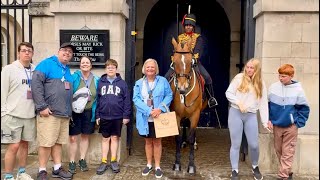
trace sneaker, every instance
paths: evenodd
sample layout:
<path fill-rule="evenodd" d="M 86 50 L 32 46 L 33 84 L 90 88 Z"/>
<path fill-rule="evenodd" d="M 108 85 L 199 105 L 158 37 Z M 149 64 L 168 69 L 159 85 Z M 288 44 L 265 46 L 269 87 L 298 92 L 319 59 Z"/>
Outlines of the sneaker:
<path fill-rule="evenodd" d="M 163 173 L 161 169 L 156 169 L 155 174 L 156 179 L 157 178 L 161 178 L 163 175 Z"/>
<path fill-rule="evenodd" d="M 49 180 L 47 173 L 47 171 L 44 170 L 40 171 L 37 175 L 37 180 Z"/>
<path fill-rule="evenodd" d="M 32 177 L 28 174 L 24 172 L 25 173 L 18 173 L 16 179 L 17 180 L 33 180 L 33 178 L 30 178 Z"/>
<path fill-rule="evenodd" d="M 71 174 L 75 174 L 76 172 L 76 163 L 74 162 L 69 162 L 69 170 L 68 170 Z"/>
<path fill-rule="evenodd" d="M 55 170 L 53 169 L 52 173 L 52 177 L 55 178 L 60 178 L 65 180 L 69 180 L 73 178 L 72 177 L 73 175 L 69 172 L 65 170 L 61 167 L 57 170 Z"/>
<path fill-rule="evenodd" d="M 146 176 L 151 172 L 152 168 L 151 166 L 149 169 L 148 165 L 142 172 L 142 176 Z"/>
<path fill-rule="evenodd" d="M 232 180 L 238 180 L 239 179 L 238 176 L 238 172 L 237 174 L 236 170 L 233 170 L 231 176 L 230 175 L 231 179 Z"/>
<path fill-rule="evenodd" d="M 258 165 L 256 168 L 252 169 L 253 176 L 255 180 L 262 180 L 263 178 L 262 174 L 261 174 Z"/>
<path fill-rule="evenodd" d="M 111 168 L 114 173 L 116 173 L 120 172 L 120 169 L 118 164 L 117 161 L 112 161 L 110 164 Z"/>
<path fill-rule="evenodd" d="M 86 160 L 85 159 L 81 159 L 80 161 L 79 159 L 79 164 L 80 170 L 84 172 L 84 171 L 88 171 L 89 170 L 87 166 Z"/>
<path fill-rule="evenodd" d="M 13 176 L 9 177 L 11 178 L 6 177 L 8 178 L 5 177 L 4 180 L 15 180 Z"/>
<path fill-rule="evenodd" d="M 98 168 L 97 169 L 96 174 L 101 175 L 106 171 L 108 167 L 107 164 L 107 163 L 102 162 Z"/>

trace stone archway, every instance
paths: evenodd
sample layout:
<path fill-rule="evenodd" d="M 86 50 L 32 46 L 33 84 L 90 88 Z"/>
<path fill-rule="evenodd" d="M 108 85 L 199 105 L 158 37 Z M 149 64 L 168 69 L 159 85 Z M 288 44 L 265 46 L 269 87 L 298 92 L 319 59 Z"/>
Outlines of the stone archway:
<path fill-rule="evenodd" d="M 219 3 L 208 1 L 194 1 L 191 6 L 191 13 L 194 13 L 197 17 L 197 24 L 196 31 L 202 34 L 207 43 L 205 47 L 205 59 L 202 63 L 210 74 L 213 80 L 215 95 L 219 103 L 218 112 L 221 124 L 223 127 L 227 127 L 228 102 L 225 96 L 225 91 L 227 88 L 230 80 L 231 30 L 229 20 L 224 10 Z M 170 63 L 170 58 L 172 51 L 171 38 L 176 36 L 182 32 L 181 20 L 183 16 L 187 11 L 188 6 L 185 4 L 179 4 L 178 11 L 178 26 L 177 23 L 177 5 L 175 1 L 170 2 L 158 1 L 151 9 L 145 21 L 143 35 L 143 60 L 150 58 L 154 58 L 159 62 L 160 70 L 160 75 L 164 75 L 169 67 Z M 217 119 L 213 112 L 210 118 L 215 118 L 213 121 Z"/>

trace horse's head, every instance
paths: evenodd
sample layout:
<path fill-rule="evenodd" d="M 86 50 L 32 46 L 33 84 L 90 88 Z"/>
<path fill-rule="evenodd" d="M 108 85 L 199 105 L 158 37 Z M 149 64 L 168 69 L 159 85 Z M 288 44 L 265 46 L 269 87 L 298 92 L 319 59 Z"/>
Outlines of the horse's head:
<path fill-rule="evenodd" d="M 180 94 L 185 94 L 190 86 L 190 81 L 192 77 L 192 58 L 191 45 L 191 41 L 189 41 L 185 43 L 177 43 L 175 39 L 173 38 L 172 37 L 172 42 L 174 49 L 174 53 L 172 59 L 172 66 L 175 72 L 175 81 L 177 88 L 180 92 Z"/>

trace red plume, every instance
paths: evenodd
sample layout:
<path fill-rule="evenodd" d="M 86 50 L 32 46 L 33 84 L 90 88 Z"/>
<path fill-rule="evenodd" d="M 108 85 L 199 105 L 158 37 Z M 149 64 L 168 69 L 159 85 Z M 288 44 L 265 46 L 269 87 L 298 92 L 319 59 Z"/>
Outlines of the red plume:
<path fill-rule="evenodd" d="M 184 21 L 187 15 L 188 14 L 185 14 L 182 20 L 182 26 L 184 26 Z"/>

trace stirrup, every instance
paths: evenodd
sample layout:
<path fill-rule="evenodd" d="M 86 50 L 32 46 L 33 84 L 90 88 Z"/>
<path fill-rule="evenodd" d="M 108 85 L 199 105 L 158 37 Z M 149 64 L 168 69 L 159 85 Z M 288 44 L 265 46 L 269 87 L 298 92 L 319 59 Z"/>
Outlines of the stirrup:
<path fill-rule="evenodd" d="M 208 100 L 208 104 L 209 108 L 212 108 L 217 106 L 218 104 L 217 100 L 213 97 L 210 97 Z"/>

